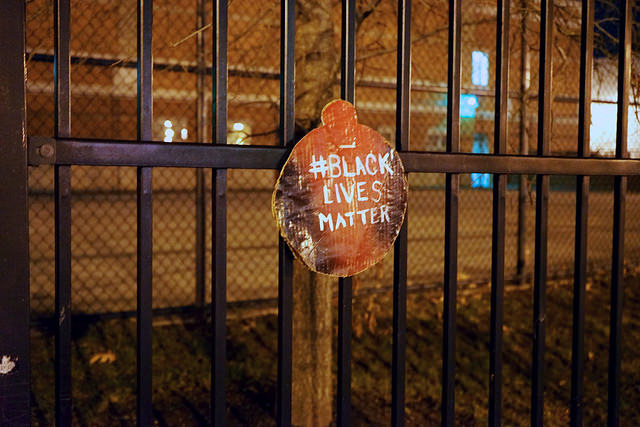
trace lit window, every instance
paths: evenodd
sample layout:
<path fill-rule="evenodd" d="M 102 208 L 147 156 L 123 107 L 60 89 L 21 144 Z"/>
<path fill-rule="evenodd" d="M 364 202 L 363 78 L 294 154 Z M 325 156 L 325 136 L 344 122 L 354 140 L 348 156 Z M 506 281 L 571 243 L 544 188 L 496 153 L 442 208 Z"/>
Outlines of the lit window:
<path fill-rule="evenodd" d="M 480 86 L 487 86 L 489 82 L 489 59 L 488 54 L 480 51 L 472 51 L 472 84 Z"/>
<path fill-rule="evenodd" d="M 165 134 L 163 141 L 166 142 L 172 142 L 174 134 L 175 134 L 174 130 L 172 129 L 173 123 L 169 120 L 165 120 L 163 124 L 164 124 L 164 136 Z"/>
<path fill-rule="evenodd" d="M 233 122 L 228 128 L 227 143 L 230 144 L 244 145 L 248 143 L 248 140 L 251 133 L 251 129 L 249 125 L 245 123 L 241 122 Z"/>
<path fill-rule="evenodd" d="M 476 109 L 478 108 L 479 104 L 478 100 L 476 95 L 470 94 L 462 94 L 460 98 L 460 117 L 465 118 L 474 118 L 476 115 Z"/>
<path fill-rule="evenodd" d="M 591 106 L 590 147 L 591 151 L 599 155 L 614 156 L 616 147 L 616 137 L 617 105 L 598 102 L 593 102 Z M 631 158 L 637 158 L 640 154 L 640 122 L 637 117 L 635 107 L 629 105 L 628 114 L 628 150 Z"/>
<path fill-rule="evenodd" d="M 483 188 L 488 189 L 492 188 L 491 175 L 486 173 L 471 173 L 471 184 L 472 188 Z M 472 153 L 477 153 L 488 154 L 489 152 L 488 136 L 485 134 L 475 133 L 474 138 L 472 149 Z"/>

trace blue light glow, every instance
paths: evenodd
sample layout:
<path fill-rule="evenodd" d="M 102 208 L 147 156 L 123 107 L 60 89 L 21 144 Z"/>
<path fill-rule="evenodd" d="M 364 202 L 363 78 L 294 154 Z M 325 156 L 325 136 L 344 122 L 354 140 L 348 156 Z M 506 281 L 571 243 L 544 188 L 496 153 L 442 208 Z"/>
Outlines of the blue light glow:
<path fill-rule="evenodd" d="M 472 84 L 480 86 L 487 86 L 489 82 L 489 59 L 488 54 L 480 51 L 472 51 Z"/>
<path fill-rule="evenodd" d="M 475 118 L 476 114 L 476 109 L 478 108 L 479 104 L 477 96 L 472 94 L 462 94 L 460 100 L 460 118 Z"/>

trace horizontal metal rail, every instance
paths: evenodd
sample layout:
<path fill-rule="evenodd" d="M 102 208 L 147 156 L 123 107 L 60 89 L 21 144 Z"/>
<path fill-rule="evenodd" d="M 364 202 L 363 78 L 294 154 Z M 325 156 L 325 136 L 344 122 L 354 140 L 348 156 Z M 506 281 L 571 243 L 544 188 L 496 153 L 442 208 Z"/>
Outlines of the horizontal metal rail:
<path fill-rule="evenodd" d="M 117 166 L 254 169 L 280 169 L 290 153 L 290 148 L 274 146 L 248 146 L 149 142 L 52 138 L 46 137 L 30 137 L 29 142 L 29 165 L 34 166 L 46 164 L 66 165 Z M 431 152 L 408 152 L 400 153 L 406 172 L 420 173 L 476 173 L 550 175 L 621 176 L 640 176 L 640 159 L 588 158 L 552 156 L 544 157 L 534 156 Z"/>

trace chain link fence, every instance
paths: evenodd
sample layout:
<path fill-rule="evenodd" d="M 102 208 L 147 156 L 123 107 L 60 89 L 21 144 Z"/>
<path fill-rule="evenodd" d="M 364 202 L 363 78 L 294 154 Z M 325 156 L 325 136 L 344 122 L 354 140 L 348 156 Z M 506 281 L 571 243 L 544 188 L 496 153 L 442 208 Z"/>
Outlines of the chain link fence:
<path fill-rule="evenodd" d="M 72 167 L 72 279 L 74 312 L 99 313 L 136 310 L 136 168 Z M 136 140 L 136 0 L 105 1 L 71 0 L 71 105 L 72 137 Z M 154 5 L 154 104 L 153 139 L 167 143 L 211 143 L 212 4 L 210 0 L 155 0 Z M 154 308 L 190 306 L 210 302 L 211 218 L 211 170 L 156 168 L 154 172 Z M 279 106 L 280 2 L 235 0 L 229 3 L 228 144 L 278 145 Z M 228 301 L 271 299 L 277 297 L 277 231 L 271 215 L 271 194 L 277 171 L 233 170 L 228 171 Z M 447 67 L 447 1 L 427 0 L 413 4 L 412 39 L 411 151 L 444 151 L 446 143 Z M 356 107 L 361 121 L 394 142 L 397 11 L 393 0 L 358 2 Z M 485 154 L 493 152 L 496 1 L 482 1 L 466 4 L 463 17 L 461 125 L 461 150 Z M 539 4 L 531 1 L 513 2 L 510 44 L 509 129 L 508 154 L 534 153 L 537 146 L 537 91 Z M 576 155 L 578 140 L 578 93 L 580 1 L 564 1 L 555 6 L 555 24 L 551 153 L 558 155 Z M 444 253 L 444 174 L 412 174 L 410 178 L 409 219 L 409 285 L 420 287 L 441 282 Z M 53 44 L 53 3 L 48 0 L 27 0 L 27 82 L 28 134 L 51 136 L 54 132 Z M 32 310 L 37 317 L 53 312 L 54 279 L 53 168 L 40 165 L 29 170 Z M 460 282 L 487 282 L 490 276 L 491 258 L 492 177 L 487 174 L 461 175 L 459 266 Z M 508 181 L 507 208 L 506 275 L 511 278 L 532 275 L 535 214 L 535 177 L 510 176 Z M 334 49 L 326 57 L 325 93 L 339 97 L 340 3 L 303 0 L 297 6 L 296 63 L 314 60 L 309 42 L 322 35 Z M 615 137 L 616 68 L 610 43 L 600 41 L 607 35 L 597 31 L 592 111 L 591 146 L 595 155 L 612 156 Z M 575 209 L 575 177 L 551 177 L 549 274 L 563 276 L 572 274 Z M 592 177 L 589 213 L 589 260 L 591 271 L 610 268 L 612 216 L 612 179 Z M 630 179 L 627 203 L 626 262 L 637 266 L 640 256 L 640 182 Z M 356 279 L 359 288 L 390 288 L 392 281 L 391 256 Z M 629 149 L 632 157 L 640 157 L 640 137 L 635 107 L 629 119 Z M 305 111 L 304 93 L 298 92 L 296 111 Z M 314 25 L 325 15 L 331 18 L 330 25 Z M 518 219 L 524 216 L 524 231 L 518 234 Z M 297 71 L 297 92 L 305 71 Z M 518 253 L 525 268 L 518 272 Z M 326 32 L 313 34 L 316 27 Z"/>

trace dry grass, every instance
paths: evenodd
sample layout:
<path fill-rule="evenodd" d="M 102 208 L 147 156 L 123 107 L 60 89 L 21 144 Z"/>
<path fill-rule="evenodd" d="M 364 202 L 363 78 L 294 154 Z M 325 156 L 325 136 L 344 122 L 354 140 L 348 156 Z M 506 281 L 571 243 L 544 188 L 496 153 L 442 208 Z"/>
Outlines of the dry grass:
<path fill-rule="evenodd" d="M 74 324 L 73 357 L 74 425 L 133 425 L 135 421 L 135 321 L 126 319 Z M 207 423 L 210 379 L 210 345 L 208 325 L 179 321 L 157 321 L 153 335 L 153 364 L 154 412 L 158 425 L 198 425 Z M 228 319 L 228 417 L 230 425 L 274 425 L 277 322 L 273 313 L 254 317 Z M 353 374 L 353 407 L 355 424 L 366 425 L 388 424 L 390 419 L 391 323 L 391 298 L 389 294 L 356 297 L 354 309 Z M 439 425 L 442 337 L 441 333 L 442 291 L 436 290 L 410 294 L 408 302 L 406 415 L 408 425 Z M 486 425 L 488 392 L 490 294 L 487 286 L 471 286 L 460 290 L 458 300 L 456 354 L 456 418 L 459 425 Z M 504 325 L 503 412 L 505 425 L 527 425 L 529 421 L 532 297 L 531 288 L 510 287 L 504 296 Z M 547 297 L 545 419 L 546 425 L 567 425 L 569 419 L 572 300 L 571 281 L 558 281 L 548 284 Z M 590 281 L 588 287 L 585 347 L 585 425 L 604 425 L 606 421 L 609 302 L 608 277 L 603 274 Z M 640 314 L 640 272 L 630 271 L 626 279 L 624 300 L 621 425 L 640 425 Z M 50 330 L 34 328 L 32 336 L 33 425 L 53 425 L 53 336 Z"/>

